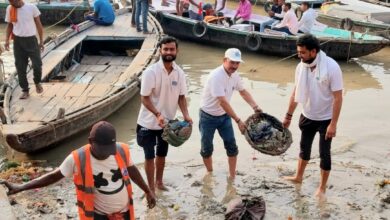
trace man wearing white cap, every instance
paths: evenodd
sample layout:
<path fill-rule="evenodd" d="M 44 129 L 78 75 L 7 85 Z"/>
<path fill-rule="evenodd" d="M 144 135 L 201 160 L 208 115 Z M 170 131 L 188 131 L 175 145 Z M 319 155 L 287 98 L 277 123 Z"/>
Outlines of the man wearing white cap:
<path fill-rule="evenodd" d="M 261 112 L 261 110 L 252 97 L 249 92 L 244 89 L 243 83 L 237 71 L 240 64 L 242 62 L 240 49 L 232 48 L 226 50 L 222 65 L 211 71 L 202 94 L 200 112 L 200 118 L 199 127 L 201 135 L 201 151 L 200 153 L 203 158 L 204 163 L 208 172 L 213 172 L 212 162 L 213 144 L 214 133 L 217 130 L 223 140 L 228 158 L 230 179 L 234 179 L 235 178 L 238 150 L 235 139 L 231 119 L 232 117 L 243 134 L 246 128 L 242 120 L 237 116 L 229 102 L 232 96 L 234 90 L 237 90 L 246 102 L 252 107 L 255 112 Z"/>

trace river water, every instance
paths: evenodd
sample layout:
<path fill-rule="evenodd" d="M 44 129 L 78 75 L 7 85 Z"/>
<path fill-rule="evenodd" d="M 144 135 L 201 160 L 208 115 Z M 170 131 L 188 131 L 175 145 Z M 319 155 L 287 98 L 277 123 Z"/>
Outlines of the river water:
<path fill-rule="evenodd" d="M 222 63 L 223 54 L 225 49 L 187 42 L 180 42 L 177 62 L 187 73 L 189 84 L 189 111 L 195 123 L 191 139 L 179 148 L 170 147 L 166 165 L 165 180 L 170 190 L 158 193 L 158 207 L 151 211 L 146 211 L 139 188 L 135 187 L 135 204 L 137 216 L 146 219 L 223 219 L 223 210 L 231 199 L 245 195 L 263 196 L 267 206 L 266 219 L 286 219 L 290 216 L 296 219 L 385 219 L 390 217 L 390 204 L 381 202 L 382 197 L 390 196 L 389 186 L 381 190 L 376 183 L 383 179 L 390 179 L 390 113 L 390 47 L 374 54 L 347 62 L 339 62 L 343 72 L 344 86 L 344 100 L 336 137 L 332 146 L 333 169 L 329 181 L 328 198 L 326 202 L 318 202 L 313 195 L 319 181 L 318 139 L 313 144 L 312 159 L 306 171 L 304 184 L 298 186 L 282 181 L 281 175 L 290 174 L 295 170 L 299 147 L 300 132 L 298 126 L 300 107 L 296 110 L 291 127 L 294 143 L 285 155 L 273 157 L 261 154 L 253 150 L 239 133 L 238 128 L 234 125 L 236 137 L 240 152 L 238 158 L 238 175 L 234 185 L 227 181 L 227 159 L 221 140 L 217 134 L 215 139 L 214 164 L 215 170 L 212 175 L 206 175 L 199 152 L 200 148 L 200 135 L 197 128 L 200 97 L 208 73 Z M 299 61 L 295 59 L 278 62 L 280 58 L 243 52 L 244 63 L 240 65 L 239 71 L 247 88 L 264 111 L 281 119 L 285 114 L 292 89 L 295 67 Z M 136 119 L 140 105 L 140 99 L 137 95 L 117 112 L 106 120 L 112 123 L 117 129 L 117 139 L 130 145 L 133 159 L 143 174 L 143 150 L 135 144 Z M 85 131 L 60 143 L 57 147 L 35 155 L 27 155 L 3 149 L 1 154 L 15 160 L 47 160 L 50 165 L 57 166 L 73 150 L 85 144 L 89 132 Z M 52 219 L 64 212 L 75 213 L 72 183 L 68 181 L 40 193 L 52 199 L 54 204 L 58 197 L 69 198 L 66 202 L 72 208 L 41 217 L 45 219 Z M 251 109 L 238 94 L 234 94 L 231 103 L 234 109 L 243 120 L 253 113 Z M 36 198 L 35 192 L 24 192 L 16 198 L 20 205 L 15 206 L 19 216 L 27 218 L 28 213 L 22 209 Z"/>

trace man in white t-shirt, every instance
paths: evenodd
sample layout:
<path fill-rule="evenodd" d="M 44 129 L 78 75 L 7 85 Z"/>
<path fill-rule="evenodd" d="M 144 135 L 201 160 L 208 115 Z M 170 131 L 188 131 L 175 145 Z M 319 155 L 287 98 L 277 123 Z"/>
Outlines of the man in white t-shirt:
<path fill-rule="evenodd" d="M 43 89 L 41 85 L 42 67 L 41 52 L 44 48 L 43 43 L 43 28 L 39 16 L 40 16 L 40 12 L 36 6 L 29 3 L 25 3 L 21 0 L 9 0 L 10 5 L 7 7 L 6 11 L 5 22 L 7 23 L 5 45 L 5 49 L 9 50 L 10 39 L 14 39 L 13 49 L 15 61 L 15 65 L 18 76 L 19 84 L 22 89 L 22 94 L 19 99 L 27 99 L 29 96 L 29 86 L 27 78 L 28 57 L 31 59 L 35 85 L 37 93 L 42 93 Z M 39 45 L 36 36 L 37 31 L 39 36 Z"/>
<path fill-rule="evenodd" d="M 299 126 L 301 130 L 301 134 L 300 151 L 297 172 L 295 176 L 289 176 L 284 178 L 297 183 L 301 183 L 303 179 L 304 170 L 310 159 L 311 150 L 313 139 L 318 131 L 320 135 L 319 140 L 320 157 L 321 179 L 316 195 L 320 198 L 324 198 L 327 182 L 331 168 L 331 141 L 336 135 L 336 129 L 342 105 L 342 93 L 343 87 L 342 72 L 338 64 L 331 58 L 321 51 L 319 41 L 313 35 L 307 34 L 300 37 L 297 41 L 297 49 L 301 62 L 296 68 L 295 79 L 295 87 L 290 98 L 288 109 L 283 124 L 287 128 L 289 127 L 294 111 L 298 103 L 303 104 L 303 111 L 299 120 Z"/>
<path fill-rule="evenodd" d="M 303 2 L 300 7 L 303 14 L 301 18 L 298 23 L 298 32 L 301 33 L 310 33 L 315 23 L 317 16 L 317 12 L 313 9 L 309 7 L 309 3 L 307 2 Z"/>
<path fill-rule="evenodd" d="M 115 128 L 109 123 L 104 121 L 100 121 L 93 126 L 88 139 L 89 144 L 72 152 L 57 169 L 45 175 L 26 183 L 19 185 L 6 182 L 2 182 L 9 190 L 8 194 L 14 194 L 26 190 L 43 187 L 54 183 L 66 177 L 73 177 L 76 188 L 80 219 L 86 215 L 93 216 L 94 219 L 111 219 L 116 216 L 123 217 L 117 219 L 135 219 L 135 216 L 130 217 L 134 213 L 132 197 L 131 185 L 127 178 L 129 178 L 142 189 L 145 193 L 149 208 L 154 208 L 156 202 L 154 194 L 147 186 L 137 168 L 132 162 L 128 145 L 116 142 L 116 135 Z M 93 193 L 92 198 L 87 195 Z M 87 187 L 88 182 L 93 184 Z M 88 204 L 93 206 L 88 208 Z M 120 169 L 121 165 L 124 169 Z M 93 199 L 92 204 L 90 199 Z M 79 179 L 81 175 L 83 178 Z"/>
<path fill-rule="evenodd" d="M 213 170 L 212 162 L 213 144 L 213 140 L 216 129 L 223 140 L 228 159 L 230 179 L 234 179 L 236 172 L 236 166 L 238 151 L 231 120 L 233 118 L 242 133 L 244 132 L 246 128 L 244 122 L 237 116 L 229 102 L 235 90 L 239 92 L 243 99 L 253 108 L 255 112 L 261 112 L 261 110 L 256 103 L 249 92 L 245 88 L 237 70 L 241 62 L 242 62 L 240 49 L 232 48 L 226 50 L 222 65 L 211 71 L 202 94 L 200 110 L 200 116 L 199 127 L 201 135 L 201 149 L 200 153 L 203 158 L 204 163 L 208 172 L 212 172 Z"/>
<path fill-rule="evenodd" d="M 174 120 L 179 106 L 185 121 L 192 124 L 192 120 L 188 112 L 186 98 L 187 89 L 186 82 L 186 76 L 182 69 L 174 62 L 178 51 L 178 42 L 174 37 L 166 36 L 159 42 L 161 59 L 156 63 L 148 67 L 142 74 L 141 89 L 140 93 L 142 103 L 138 117 L 137 124 L 137 144 L 143 148 L 145 156 L 145 170 L 148 180 L 149 188 L 154 192 L 156 187 L 161 190 L 167 190 L 163 183 L 163 174 L 165 165 L 165 161 L 168 151 L 168 143 L 162 139 L 163 129 L 167 120 Z"/>

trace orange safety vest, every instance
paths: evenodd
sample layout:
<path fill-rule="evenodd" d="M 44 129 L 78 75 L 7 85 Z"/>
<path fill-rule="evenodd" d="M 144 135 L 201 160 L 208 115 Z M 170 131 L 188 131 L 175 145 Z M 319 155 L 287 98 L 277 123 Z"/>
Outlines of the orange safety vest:
<path fill-rule="evenodd" d="M 76 188 L 77 199 L 77 203 L 79 214 L 80 220 L 93 220 L 94 216 L 94 182 L 91 164 L 91 151 L 90 149 L 92 145 L 88 144 L 78 149 L 73 151 L 72 153 L 75 163 L 77 170 L 73 177 Z M 128 145 L 121 143 L 117 143 L 117 150 L 115 156 L 118 165 L 121 171 L 123 179 L 127 189 L 129 200 L 128 208 L 130 215 L 130 220 L 135 220 L 134 213 L 132 194 L 132 186 L 130 180 L 129 174 L 127 168 L 129 162 L 127 158 L 130 158 L 130 154 Z"/>

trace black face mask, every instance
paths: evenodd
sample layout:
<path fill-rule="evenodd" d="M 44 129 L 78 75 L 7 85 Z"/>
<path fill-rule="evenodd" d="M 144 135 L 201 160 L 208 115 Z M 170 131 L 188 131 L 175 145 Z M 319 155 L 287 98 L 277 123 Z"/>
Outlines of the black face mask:
<path fill-rule="evenodd" d="M 164 63 L 165 62 L 173 62 L 176 58 L 176 56 L 174 55 L 161 55 L 161 57 Z"/>

